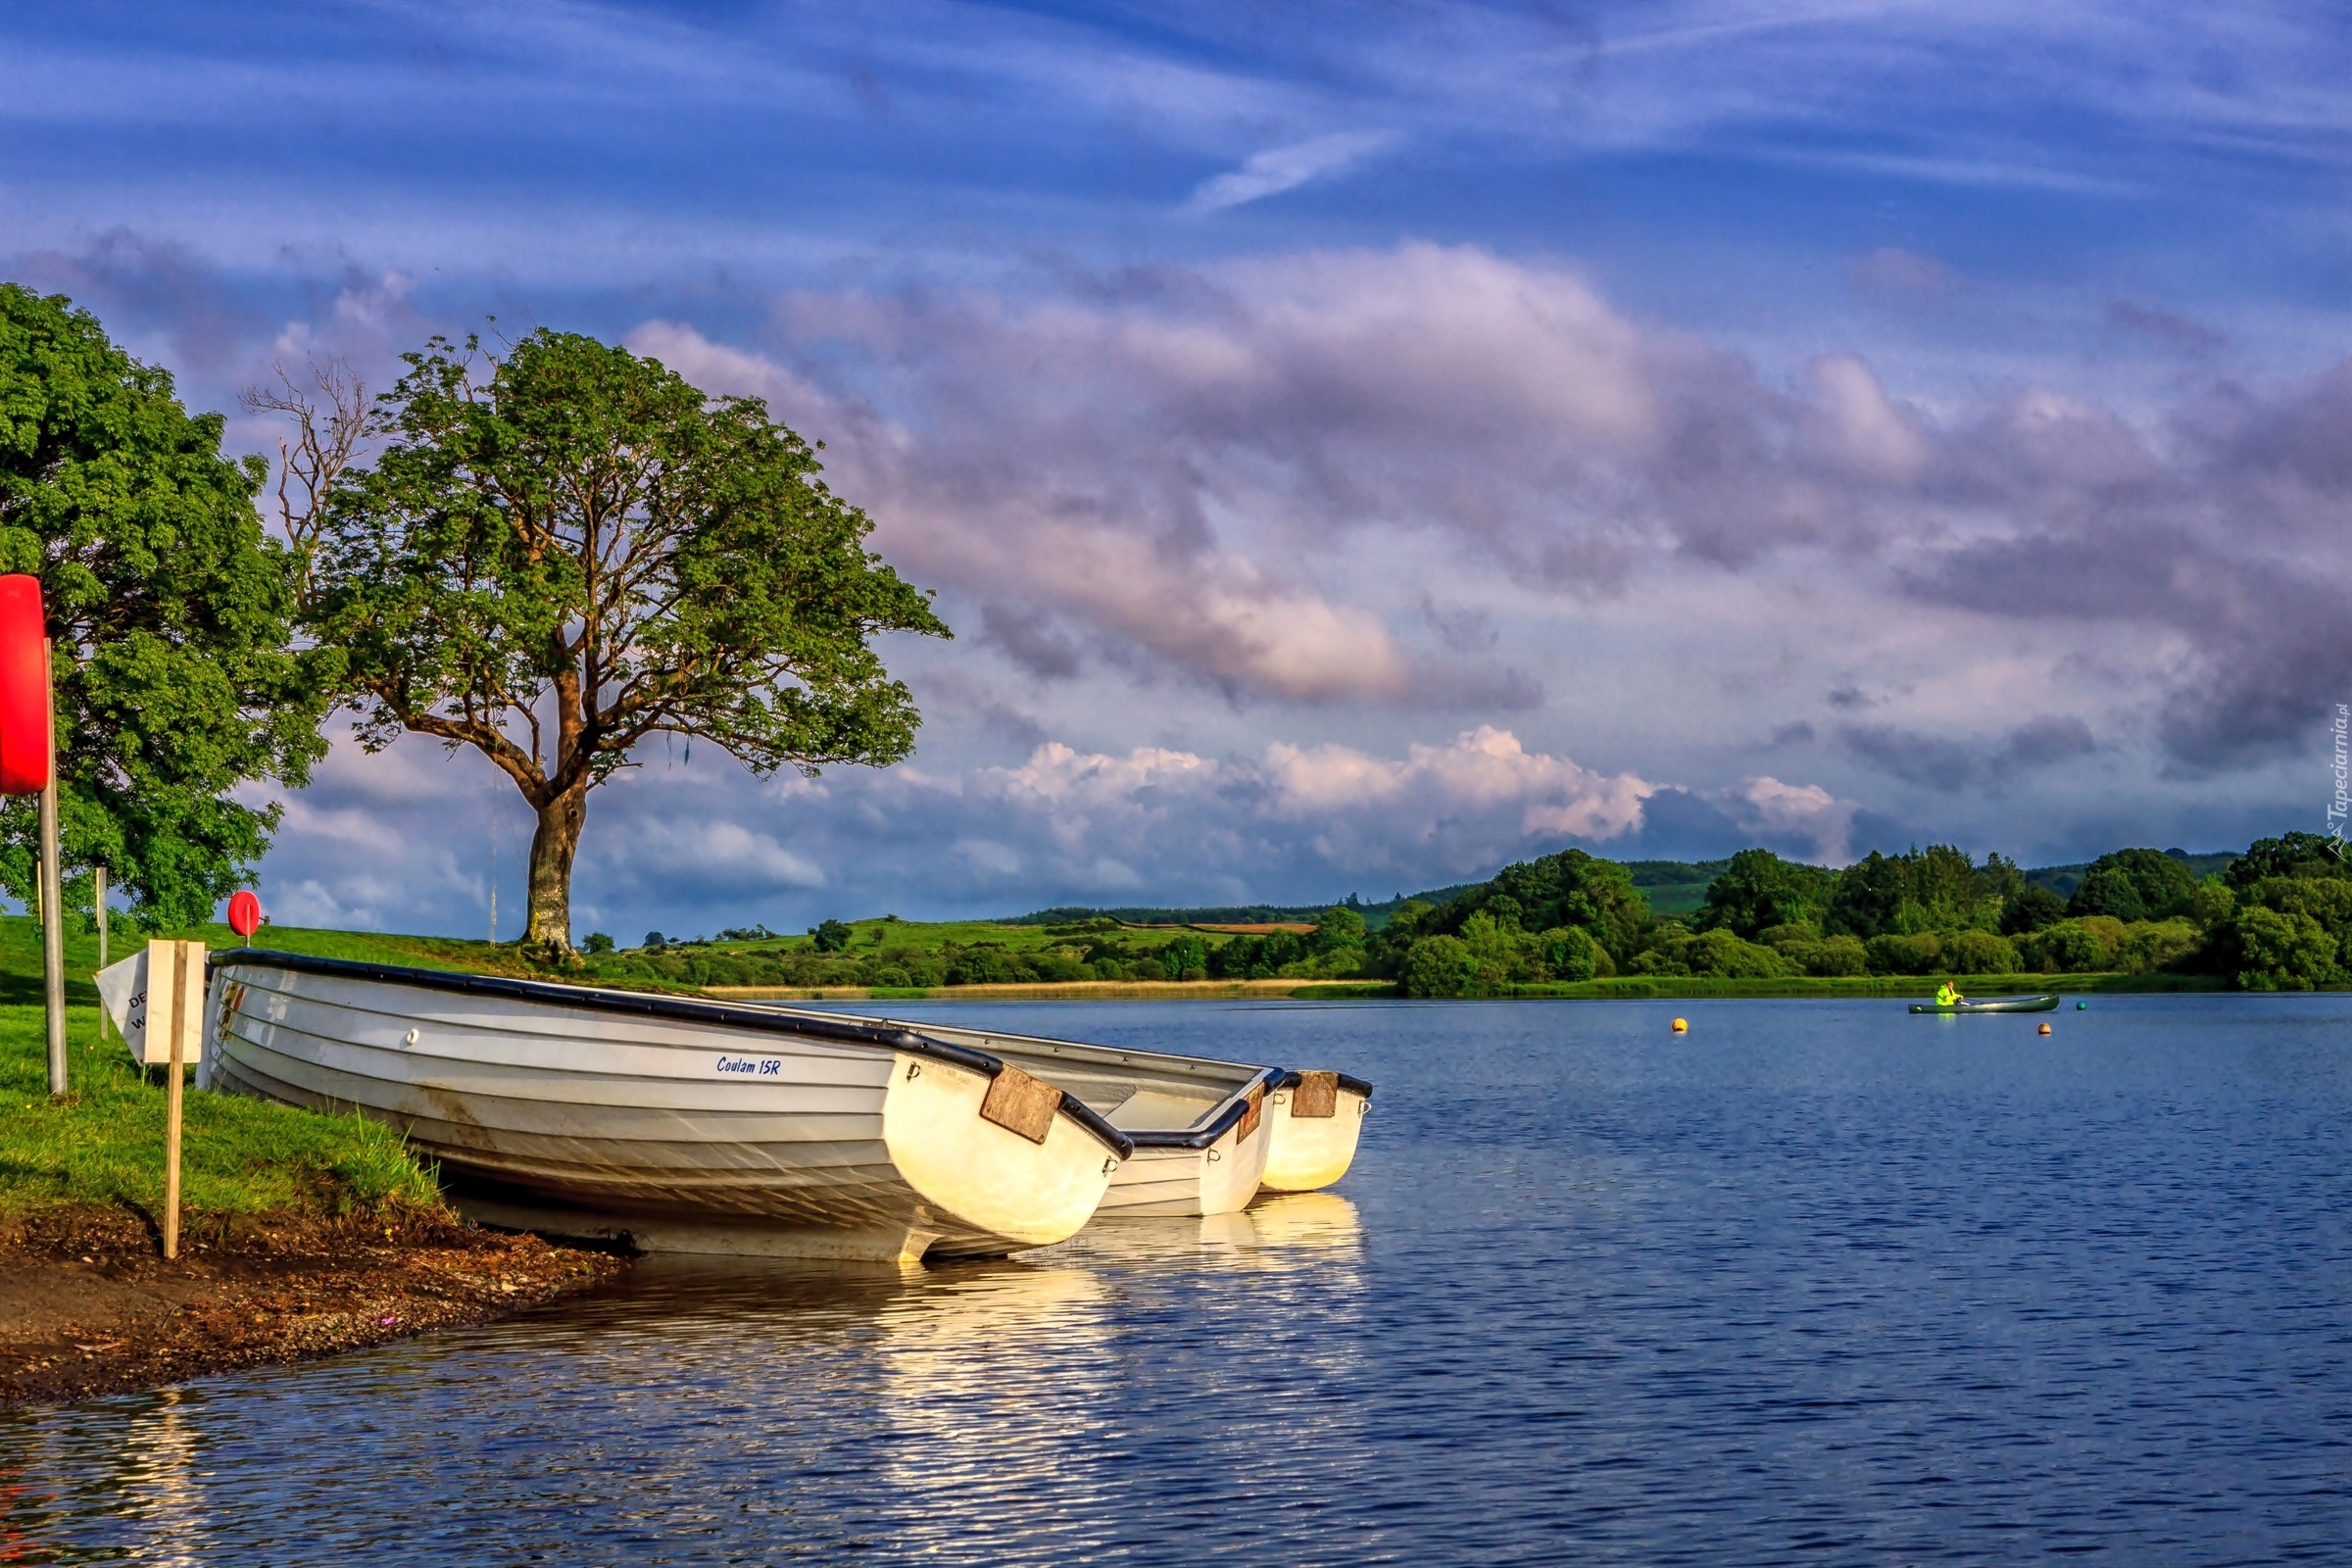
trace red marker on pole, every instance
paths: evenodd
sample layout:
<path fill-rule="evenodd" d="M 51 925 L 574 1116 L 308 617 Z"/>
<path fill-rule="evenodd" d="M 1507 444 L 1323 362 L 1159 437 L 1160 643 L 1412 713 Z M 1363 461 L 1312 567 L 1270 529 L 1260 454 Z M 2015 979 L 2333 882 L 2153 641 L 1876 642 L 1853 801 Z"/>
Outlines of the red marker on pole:
<path fill-rule="evenodd" d="M 64 984 L 62 869 L 59 862 L 58 804 L 54 750 L 54 715 L 49 646 L 39 579 L 27 574 L 0 574 L 0 795 L 38 794 L 39 863 L 37 880 L 42 938 L 49 1089 L 55 1097 L 69 1092 Z"/>
<path fill-rule="evenodd" d="M 261 924 L 262 912 L 257 896 L 249 890 L 240 890 L 232 895 L 227 907 L 227 921 L 232 930 L 250 946 L 250 940 Z"/>

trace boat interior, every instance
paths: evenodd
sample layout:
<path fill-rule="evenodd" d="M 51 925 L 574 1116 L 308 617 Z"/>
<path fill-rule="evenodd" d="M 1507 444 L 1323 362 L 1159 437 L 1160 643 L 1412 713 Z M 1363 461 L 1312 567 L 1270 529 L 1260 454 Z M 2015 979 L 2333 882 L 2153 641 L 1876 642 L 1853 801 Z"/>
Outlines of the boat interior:
<path fill-rule="evenodd" d="M 1220 1120 L 1230 1107 L 1281 1074 L 1255 1065 L 950 1026 L 935 1021 L 879 1020 L 950 1044 L 990 1054 L 1067 1092 L 1124 1133 L 1199 1132 Z M 848 1015 L 765 1004 L 780 1012 L 824 1020 Z"/>

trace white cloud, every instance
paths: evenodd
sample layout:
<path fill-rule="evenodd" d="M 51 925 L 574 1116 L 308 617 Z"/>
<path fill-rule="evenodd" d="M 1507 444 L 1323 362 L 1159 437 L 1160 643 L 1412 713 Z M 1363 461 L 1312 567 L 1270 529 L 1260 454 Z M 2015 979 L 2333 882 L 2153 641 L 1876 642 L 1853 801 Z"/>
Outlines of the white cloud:
<path fill-rule="evenodd" d="M 1403 760 L 1384 760 L 1335 744 L 1303 749 L 1278 743 L 1267 748 L 1262 766 L 1275 788 L 1274 810 L 1298 818 L 1406 800 L 1436 814 L 1506 807 L 1520 808 L 1520 830 L 1527 835 L 1558 835 L 1604 841 L 1640 827 L 1642 802 L 1655 788 L 1632 774 L 1602 776 L 1564 758 L 1527 752 L 1514 733 L 1483 725 L 1441 747 L 1413 744 Z"/>
<path fill-rule="evenodd" d="M 1839 799 L 1819 785 L 1791 785 L 1767 775 L 1748 779 L 1744 784 L 1714 797 L 1740 827 L 1778 842 L 1793 839 L 1810 840 L 1813 861 L 1833 866 L 1844 865 L 1852 858 L 1851 838 L 1857 802 Z"/>
<path fill-rule="evenodd" d="M 756 893 L 767 889 L 813 889 L 825 886 L 826 876 L 818 866 L 779 844 L 773 837 L 729 819 L 697 815 L 689 818 L 635 817 L 624 831 L 608 830 L 599 848 L 606 866 L 644 878 L 680 879 L 702 887 L 738 893 Z"/>
<path fill-rule="evenodd" d="M 1186 204 L 1190 211 L 1203 213 L 1220 211 L 1292 190 L 1313 180 L 1346 172 L 1394 143 L 1396 138 L 1389 132 L 1348 132 L 1330 134 L 1251 155 L 1240 169 L 1203 180 Z"/>

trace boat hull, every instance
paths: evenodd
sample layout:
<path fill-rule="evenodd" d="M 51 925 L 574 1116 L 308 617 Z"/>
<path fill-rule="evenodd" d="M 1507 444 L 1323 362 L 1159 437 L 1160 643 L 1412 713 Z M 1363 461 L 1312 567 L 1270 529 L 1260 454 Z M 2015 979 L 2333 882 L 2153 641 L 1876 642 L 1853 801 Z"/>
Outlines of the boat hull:
<path fill-rule="evenodd" d="M 1271 1140 L 1261 1111 L 1253 1126 L 1235 1125 L 1205 1147 L 1152 1147 L 1140 1136 L 1135 1153 L 1114 1173 L 1096 1216 L 1104 1219 L 1201 1217 L 1240 1212 L 1257 1195 Z"/>
<path fill-rule="evenodd" d="M 486 1219 L 573 1235 L 625 1238 L 642 1249 L 903 1261 L 933 1255 L 990 1255 L 1065 1240 L 1094 1214 L 1120 1157 L 1085 1120 L 1057 1110 L 1020 1132 L 981 1115 L 1002 1064 L 782 1029 L 764 1017 L 701 1006 L 698 1016 L 662 1015 L 651 999 L 572 1003 L 560 988 L 512 981 L 490 994 L 384 977 L 405 972 L 336 973 L 224 954 L 215 968 L 211 1086 L 321 1109 L 354 1110 L 398 1128 L 451 1179 L 457 1200 Z"/>
<path fill-rule="evenodd" d="M 1269 1097 L 1267 1119 L 1269 1145 L 1260 1187 L 1270 1193 L 1301 1193 L 1318 1191 L 1339 1181 L 1351 1166 L 1369 1105 L 1369 1086 L 1336 1076 L 1327 1091 L 1311 1082 L 1315 1074 L 1291 1074 L 1298 1082 L 1286 1083 Z M 1329 1114 L 1320 1114 L 1328 1102 Z"/>

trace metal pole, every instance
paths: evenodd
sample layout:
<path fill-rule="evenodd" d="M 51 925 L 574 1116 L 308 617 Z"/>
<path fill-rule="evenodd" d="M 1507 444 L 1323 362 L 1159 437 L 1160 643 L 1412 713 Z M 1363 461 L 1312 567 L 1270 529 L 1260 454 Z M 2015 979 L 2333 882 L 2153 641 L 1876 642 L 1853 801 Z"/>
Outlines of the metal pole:
<path fill-rule="evenodd" d="M 47 1047 L 50 1091 L 53 1096 L 65 1096 L 70 1090 L 65 1007 L 62 877 L 59 863 L 58 784 L 56 758 L 53 677 L 47 685 L 48 780 L 39 801 L 40 880 Z M 44 640 L 45 668 L 51 668 L 53 645 Z"/>
<path fill-rule="evenodd" d="M 102 862 L 94 866 L 94 908 L 97 927 L 98 958 L 97 967 L 102 971 L 109 965 L 107 891 L 107 868 Z M 109 1037 L 109 1018 L 103 1000 L 98 1008 L 98 1033 L 101 1043 Z"/>

